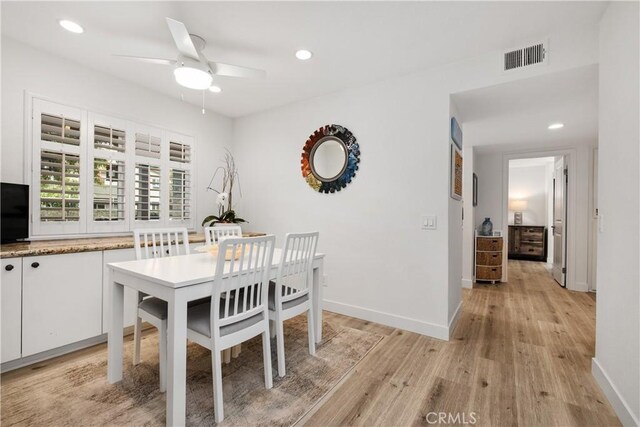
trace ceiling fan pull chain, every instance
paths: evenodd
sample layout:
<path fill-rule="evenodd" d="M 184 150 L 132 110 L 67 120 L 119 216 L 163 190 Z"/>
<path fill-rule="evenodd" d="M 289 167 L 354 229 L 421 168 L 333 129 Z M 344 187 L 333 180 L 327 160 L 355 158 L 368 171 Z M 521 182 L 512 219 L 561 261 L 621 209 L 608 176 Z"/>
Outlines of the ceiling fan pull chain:
<path fill-rule="evenodd" d="M 205 92 L 203 89 L 202 94 L 202 113 L 204 116 L 205 112 Z"/>

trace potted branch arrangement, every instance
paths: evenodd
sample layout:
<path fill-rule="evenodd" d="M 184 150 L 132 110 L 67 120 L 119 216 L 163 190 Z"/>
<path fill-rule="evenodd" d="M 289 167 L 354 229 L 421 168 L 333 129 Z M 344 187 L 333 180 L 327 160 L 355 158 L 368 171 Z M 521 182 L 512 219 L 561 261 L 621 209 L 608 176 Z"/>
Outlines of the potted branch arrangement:
<path fill-rule="evenodd" d="M 218 215 L 210 215 L 205 218 L 202 223 L 203 226 L 212 226 L 216 224 L 234 224 L 248 222 L 237 216 L 233 208 L 233 196 L 234 186 L 237 182 L 237 186 L 240 196 L 242 196 L 239 180 L 238 172 L 233 155 L 226 149 L 224 160 L 224 165 L 217 168 L 213 176 L 207 189 L 217 193 L 216 203 L 218 207 Z M 220 172 L 222 180 L 220 190 L 213 187 L 214 180 Z"/>

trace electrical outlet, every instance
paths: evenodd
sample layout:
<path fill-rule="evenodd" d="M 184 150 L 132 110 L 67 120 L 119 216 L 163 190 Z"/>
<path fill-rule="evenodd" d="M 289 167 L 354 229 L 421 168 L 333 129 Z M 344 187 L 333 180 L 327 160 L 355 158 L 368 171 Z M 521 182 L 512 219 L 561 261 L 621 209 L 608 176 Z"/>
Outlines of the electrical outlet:
<path fill-rule="evenodd" d="M 423 215 L 421 219 L 422 219 L 421 224 L 421 229 L 424 230 L 433 230 L 437 229 L 437 217 L 434 215 Z"/>

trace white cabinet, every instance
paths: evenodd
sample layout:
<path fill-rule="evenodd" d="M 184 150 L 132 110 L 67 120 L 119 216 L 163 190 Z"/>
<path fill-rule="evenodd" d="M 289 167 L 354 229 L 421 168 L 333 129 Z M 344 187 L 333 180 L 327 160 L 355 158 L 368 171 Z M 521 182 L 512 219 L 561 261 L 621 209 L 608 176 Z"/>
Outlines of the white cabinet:
<path fill-rule="evenodd" d="M 0 345 L 1 353 L 0 362 L 4 363 L 21 357 L 21 328 L 22 280 L 22 258 L 10 258 L 1 260 L 0 289 L 0 307 L 1 341 Z"/>
<path fill-rule="evenodd" d="M 27 257 L 23 257 L 23 299 L 22 322 L 22 357 L 24 357 L 100 335 L 102 331 L 102 275 L 103 269 L 102 252 L 86 252 L 69 254 Z"/>
<path fill-rule="evenodd" d="M 102 332 L 107 334 L 109 327 L 109 311 L 111 306 L 109 270 L 106 264 L 116 262 L 132 261 L 136 259 L 134 249 L 120 249 L 118 250 L 107 250 L 103 252 L 103 306 Z M 125 287 L 124 292 L 124 327 L 133 326 L 135 321 L 137 300 L 135 293 L 132 289 Z"/>

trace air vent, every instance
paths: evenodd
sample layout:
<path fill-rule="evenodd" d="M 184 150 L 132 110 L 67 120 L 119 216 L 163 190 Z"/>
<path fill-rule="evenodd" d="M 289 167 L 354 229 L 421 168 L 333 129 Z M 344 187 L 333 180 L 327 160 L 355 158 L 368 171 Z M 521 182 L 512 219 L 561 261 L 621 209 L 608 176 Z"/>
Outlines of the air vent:
<path fill-rule="evenodd" d="M 538 64 L 546 63 L 548 57 L 546 43 L 541 42 L 522 48 L 510 50 L 504 53 L 504 71 L 507 71 L 532 66 Z"/>

